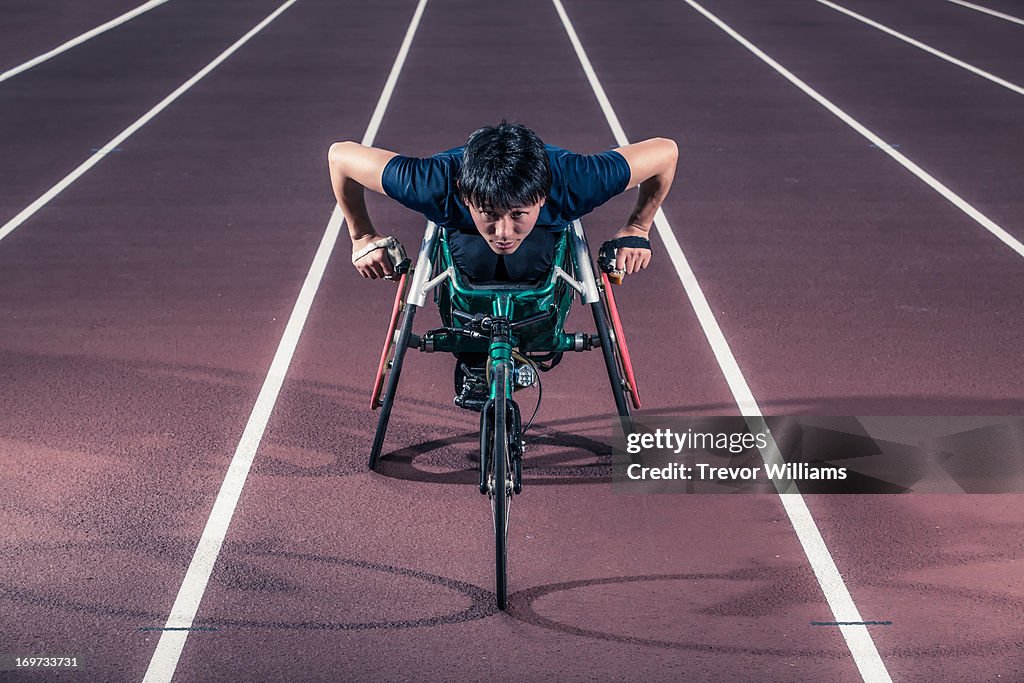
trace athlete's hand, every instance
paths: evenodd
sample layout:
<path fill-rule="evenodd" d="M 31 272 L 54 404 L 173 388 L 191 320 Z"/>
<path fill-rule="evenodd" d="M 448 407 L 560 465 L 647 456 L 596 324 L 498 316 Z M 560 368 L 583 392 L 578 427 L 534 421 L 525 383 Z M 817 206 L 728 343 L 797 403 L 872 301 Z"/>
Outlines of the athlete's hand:
<path fill-rule="evenodd" d="M 389 255 L 387 248 L 377 248 L 354 260 L 353 264 L 359 273 L 365 278 L 376 279 L 394 275 L 394 266 Z M 352 250 L 353 256 L 380 240 L 387 239 L 386 236 L 375 233 L 352 241 Z"/>
<path fill-rule="evenodd" d="M 637 273 L 642 269 L 646 269 L 651 259 L 651 249 L 632 247 L 617 247 L 616 252 L 616 270 L 630 274 Z M 627 225 L 614 235 L 613 239 L 632 236 L 649 239 L 649 231 L 632 225 Z"/>

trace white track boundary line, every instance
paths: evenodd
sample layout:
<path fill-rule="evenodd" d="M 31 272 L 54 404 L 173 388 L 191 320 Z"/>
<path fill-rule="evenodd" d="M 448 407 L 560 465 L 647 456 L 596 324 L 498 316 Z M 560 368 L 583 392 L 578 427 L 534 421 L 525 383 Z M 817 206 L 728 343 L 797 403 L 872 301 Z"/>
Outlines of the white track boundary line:
<path fill-rule="evenodd" d="M 896 161 L 1022 257 L 1024 257 L 1024 245 L 1017 239 L 911 160 L 796 76 L 718 18 L 693 0 L 682 0 L 706 17 L 706 18 L 838 118 Z"/>
<path fill-rule="evenodd" d="M 151 0 L 135 8 L 70 40 L 49 51 L 0 74 L 0 82 L 6 81 L 12 77 L 52 58 L 82 43 L 164 3 L 169 0 Z"/>
<path fill-rule="evenodd" d="M 675 267 L 677 273 L 729 385 L 739 409 L 755 432 L 767 433 L 762 414 L 698 282 L 663 212 L 659 210 L 656 215 L 655 224 Z M 862 618 L 804 500 L 794 486 L 784 487 L 776 480 L 780 499 L 832 612 L 838 622 L 863 622 Z M 892 681 L 865 625 L 839 627 L 864 681 Z M 560 1 L 552 0 L 594 92 L 619 145 L 630 144 Z M 782 462 L 773 438 L 763 454 L 766 462 Z"/>
<path fill-rule="evenodd" d="M 210 515 L 165 625 L 166 629 L 187 629 L 191 627 L 215 564 L 253 461 L 271 415 L 314 298 L 319 286 L 343 222 L 340 208 L 336 205 L 289 319 L 283 336 L 217 496 Z M 428 0 L 420 0 L 407 31 L 363 138 L 362 145 L 372 145 Z M 142 683 L 166 683 L 172 679 L 189 631 L 185 630 L 164 630 L 162 634 Z"/>
<path fill-rule="evenodd" d="M 879 30 L 948 62 L 1010 90 L 1018 94 L 1024 95 L 1024 88 L 952 56 L 869 18 L 827 0 L 815 0 L 816 2 L 848 16 Z"/>
<path fill-rule="evenodd" d="M 1021 19 L 1014 16 L 961 0 L 946 0 L 949 2 L 959 5 L 1009 21 L 1017 24 L 1024 25 L 1024 19 Z"/>
<path fill-rule="evenodd" d="M 98 150 L 90 157 L 0 228 L 0 241 L 6 237 L 101 160 L 203 78 L 224 61 L 298 0 L 287 0 L 257 25 L 160 102 Z"/>

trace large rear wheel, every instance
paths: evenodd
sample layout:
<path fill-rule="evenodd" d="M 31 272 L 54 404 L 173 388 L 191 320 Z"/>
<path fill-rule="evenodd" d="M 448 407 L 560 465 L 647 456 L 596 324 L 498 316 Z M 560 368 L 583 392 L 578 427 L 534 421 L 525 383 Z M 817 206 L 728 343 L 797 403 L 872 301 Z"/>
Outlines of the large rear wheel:
<path fill-rule="evenodd" d="M 610 329 L 604 303 L 599 301 L 591 305 L 611 388 L 619 417 L 625 431 L 632 426 L 630 408 L 626 393 L 628 385 L 620 369 L 620 362 L 617 357 L 617 350 Z"/>
<path fill-rule="evenodd" d="M 401 275 L 396 293 L 391 316 L 379 362 L 370 402 L 371 410 L 375 410 L 382 405 L 381 396 L 391 363 L 391 357 L 396 343 L 396 332 L 401 314 L 406 306 L 404 301 L 410 281 L 411 271 Z"/>
<path fill-rule="evenodd" d="M 608 273 L 602 272 L 603 294 L 603 299 L 614 339 L 615 354 L 624 386 L 634 409 L 641 409 L 641 402 L 639 388 L 632 364 L 628 346 L 616 303 L 612 285 Z"/>
<path fill-rule="evenodd" d="M 394 355 L 389 364 L 390 368 L 387 379 L 386 388 L 380 404 L 380 410 L 377 426 L 369 460 L 369 468 L 374 471 L 380 456 L 396 394 L 405 355 L 409 345 L 414 317 L 417 306 L 408 303 L 402 313 L 402 321 L 394 345 Z"/>

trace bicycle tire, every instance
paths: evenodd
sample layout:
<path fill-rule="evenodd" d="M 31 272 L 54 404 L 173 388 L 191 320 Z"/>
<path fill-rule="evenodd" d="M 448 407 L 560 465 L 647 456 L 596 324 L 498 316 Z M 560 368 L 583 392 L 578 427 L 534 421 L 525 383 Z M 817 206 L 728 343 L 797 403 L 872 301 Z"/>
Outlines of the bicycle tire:
<path fill-rule="evenodd" d="M 624 382 L 624 387 L 628 394 L 634 409 L 640 409 L 642 404 L 638 384 L 633 367 L 625 334 L 618 311 L 613 292 L 613 285 L 607 273 L 602 272 L 603 295 L 602 297 L 614 337 L 614 344 L 620 372 Z"/>
<path fill-rule="evenodd" d="M 616 348 L 609 329 L 609 324 L 603 300 L 591 304 L 593 314 L 610 383 L 618 414 L 625 430 L 632 425 L 629 401 L 625 394 L 625 381 L 620 370 L 620 362 L 616 356 Z"/>
<path fill-rule="evenodd" d="M 506 366 L 502 363 L 496 366 L 494 380 L 498 390 L 493 402 L 493 438 L 491 442 L 491 453 L 488 459 L 492 474 L 491 481 L 491 500 L 495 545 L 495 576 L 496 600 L 499 610 L 505 610 L 507 606 L 507 543 L 509 510 L 512 493 L 509 476 L 509 462 L 508 403 L 506 373 Z"/>
<path fill-rule="evenodd" d="M 408 348 L 415 312 L 418 307 L 412 304 L 407 304 L 403 312 L 399 335 L 395 345 L 395 349 L 387 384 L 380 408 L 376 430 L 368 465 L 370 470 L 375 470 L 379 460 L 385 438 L 403 364 L 405 354 Z"/>
<path fill-rule="evenodd" d="M 391 316 L 379 362 L 377 371 L 371 395 L 370 406 L 371 410 L 375 410 L 381 406 L 381 394 L 383 390 L 388 369 L 388 362 L 395 345 L 395 335 L 401 314 L 404 309 L 404 301 L 411 279 L 411 272 L 401 274 L 395 297 Z"/>

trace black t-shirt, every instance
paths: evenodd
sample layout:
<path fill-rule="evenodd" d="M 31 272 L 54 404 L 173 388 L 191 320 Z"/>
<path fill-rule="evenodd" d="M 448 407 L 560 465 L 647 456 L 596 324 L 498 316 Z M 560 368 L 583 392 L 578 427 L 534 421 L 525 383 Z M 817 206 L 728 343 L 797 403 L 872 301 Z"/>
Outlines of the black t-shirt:
<path fill-rule="evenodd" d="M 559 233 L 571 222 L 589 213 L 612 197 L 624 191 L 630 178 L 630 168 L 623 156 L 614 150 L 592 155 L 582 155 L 549 145 L 545 145 L 553 178 L 548 199 L 540 211 L 537 226 Z M 464 146 L 423 158 L 396 156 L 387 163 L 382 176 L 383 189 L 388 196 L 441 226 L 465 232 L 477 232 L 470 213 L 458 195 L 456 181 L 461 167 Z"/>

